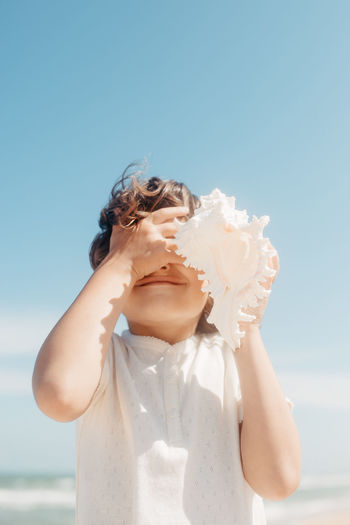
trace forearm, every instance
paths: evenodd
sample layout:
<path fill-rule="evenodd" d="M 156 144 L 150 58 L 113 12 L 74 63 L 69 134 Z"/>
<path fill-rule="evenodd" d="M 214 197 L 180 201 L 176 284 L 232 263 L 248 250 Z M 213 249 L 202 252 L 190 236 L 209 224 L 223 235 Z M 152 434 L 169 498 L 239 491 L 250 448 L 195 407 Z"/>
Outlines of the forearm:
<path fill-rule="evenodd" d="M 258 326 L 252 326 L 244 329 L 246 333 L 241 348 L 235 350 L 235 358 L 240 380 L 244 417 L 241 434 L 241 446 L 242 464 L 245 477 L 252 488 L 260 495 L 268 499 L 283 499 L 296 490 L 299 483 L 301 466 L 301 447 L 298 431 L 290 409 L 264 346 Z"/>
<path fill-rule="evenodd" d="M 33 374 L 33 390 L 37 403 L 42 410 L 50 410 L 53 405 L 52 399 L 57 400 L 57 406 L 72 407 L 72 414 L 81 412 L 86 408 L 98 384 L 106 355 L 114 328 L 133 285 L 134 278 L 128 261 L 120 257 L 112 259 L 108 258 L 95 271 L 74 301 L 50 332 L 38 353 Z"/>

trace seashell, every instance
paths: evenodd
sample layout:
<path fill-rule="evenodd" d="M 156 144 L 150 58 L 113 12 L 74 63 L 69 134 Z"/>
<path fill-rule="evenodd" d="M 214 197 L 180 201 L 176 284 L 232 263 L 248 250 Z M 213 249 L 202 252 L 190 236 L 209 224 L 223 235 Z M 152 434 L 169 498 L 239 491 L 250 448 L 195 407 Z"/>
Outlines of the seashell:
<path fill-rule="evenodd" d="M 258 300 L 270 295 L 271 291 L 264 288 L 259 282 L 265 282 L 267 277 L 273 277 L 277 272 L 268 265 L 268 258 L 277 253 L 275 249 L 271 249 L 268 238 L 263 238 L 263 229 L 271 220 L 266 214 L 259 219 L 254 215 L 250 223 L 246 210 L 238 210 L 235 206 L 235 196 L 228 197 L 216 188 L 208 195 L 200 197 L 201 206 L 195 210 L 194 214 L 187 222 L 181 222 L 175 219 L 178 229 L 175 237 L 178 248 L 176 253 L 186 258 L 183 264 L 205 272 L 198 275 L 199 280 L 208 280 L 208 284 L 202 287 L 202 291 L 208 291 L 213 299 L 213 307 L 206 321 L 214 324 L 222 336 L 233 349 L 240 348 L 240 339 L 245 336 L 245 331 L 240 331 L 238 321 L 252 322 L 256 317 L 243 312 L 242 308 L 258 306 Z"/>

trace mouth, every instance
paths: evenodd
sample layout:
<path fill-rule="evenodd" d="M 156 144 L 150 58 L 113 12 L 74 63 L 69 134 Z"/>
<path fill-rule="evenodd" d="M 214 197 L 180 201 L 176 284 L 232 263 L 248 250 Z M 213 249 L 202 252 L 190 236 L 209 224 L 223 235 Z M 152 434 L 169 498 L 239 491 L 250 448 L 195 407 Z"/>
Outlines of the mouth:
<path fill-rule="evenodd" d="M 177 283 L 169 281 L 151 281 L 153 282 L 145 283 L 137 286 L 142 287 L 156 285 L 165 285 L 180 286 L 184 284 L 185 283 Z"/>

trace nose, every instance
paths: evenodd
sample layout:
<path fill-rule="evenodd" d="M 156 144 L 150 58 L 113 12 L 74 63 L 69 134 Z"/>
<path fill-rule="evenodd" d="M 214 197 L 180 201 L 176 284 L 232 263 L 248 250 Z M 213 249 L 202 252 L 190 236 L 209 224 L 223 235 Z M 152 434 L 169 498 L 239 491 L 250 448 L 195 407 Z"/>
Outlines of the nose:
<path fill-rule="evenodd" d="M 161 268 L 162 269 L 169 270 L 170 266 L 169 264 L 164 264 L 166 265 L 162 265 Z"/>

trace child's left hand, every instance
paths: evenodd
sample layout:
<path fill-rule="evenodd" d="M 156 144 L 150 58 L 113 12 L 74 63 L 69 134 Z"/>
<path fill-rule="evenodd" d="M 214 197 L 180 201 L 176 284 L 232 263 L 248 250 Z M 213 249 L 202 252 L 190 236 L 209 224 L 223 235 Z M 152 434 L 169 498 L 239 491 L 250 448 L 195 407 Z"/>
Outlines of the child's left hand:
<path fill-rule="evenodd" d="M 260 326 L 264 312 L 266 308 L 269 296 L 262 299 L 258 299 L 258 306 L 254 307 L 242 308 L 243 312 L 251 315 L 255 315 L 257 318 L 250 322 L 238 322 L 240 330 L 246 331 L 251 326 Z M 267 277 L 265 282 L 258 281 L 265 288 L 270 290 L 278 274 L 280 266 L 278 252 L 277 255 L 268 258 L 268 265 L 277 271 L 274 277 Z M 269 242 L 269 247 L 274 248 L 270 241 Z"/>

